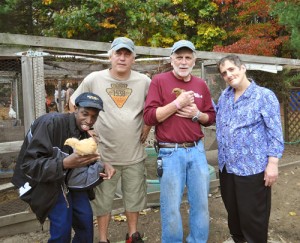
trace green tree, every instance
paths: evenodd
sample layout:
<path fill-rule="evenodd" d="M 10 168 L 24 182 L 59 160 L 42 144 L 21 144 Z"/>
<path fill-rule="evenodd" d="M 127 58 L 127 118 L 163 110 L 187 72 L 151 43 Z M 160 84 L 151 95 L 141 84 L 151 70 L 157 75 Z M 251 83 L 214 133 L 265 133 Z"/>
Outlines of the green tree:
<path fill-rule="evenodd" d="M 57 12 L 61 9 L 65 8 L 71 4 L 80 1 L 70 0 L 55 0 L 55 2 L 51 0 L 4 0 L 1 2 L 0 15 L 0 31 L 18 34 L 43 35 L 45 35 L 45 30 L 49 29 L 53 24 L 53 14 Z"/>
<path fill-rule="evenodd" d="M 133 0 L 129 1 L 123 0 L 42 0 L 5 0 L 5 7 L 2 15 L 5 20 L 9 16 L 15 16 L 16 20 L 13 27 L 1 28 L 3 32 L 17 33 L 80 39 L 100 41 L 111 41 L 114 37 L 123 35 L 131 38 L 139 45 L 144 45 L 156 47 L 169 47 L 176 41 L 180 39 L 188 39 L 194 42 L 198 50 L 211 50 L 213 46 L 222 41 L 226 36 L 226 31 L 214 24 L 214 18 L 217 13 L 217 6 L 212 0 Z M 26 7 L 20 12 L 19 9 L 24 6 Z M 24 28 L 25 23 L 29 26 Z"/>
<path fill-rule="evenodd" d="M 161 36 L 160 41 L 156 40 L 160 33 L 172 34 L 172 22 L 174 18 L 169 12 L 162 10 L 171 5 L 170 1 L 153 1 L 155 0 L 143 1 L 134 0 L 130 1 L 118 0 L 113 1 L 109 0 L 91 0 L 87 1 L 79 1 L 82 3 L 72 4 L 53 14 L 54 25 L 45 32 L 45 35 L 72 38 L 93 40 L 110 41 L 116 36 L 125 35 L 135 40 L 137 44 L 157 46 L 162 46 L 170 41 L 165 36 Z M 50 5 L 54 4 L 58 0 L 53 0 Z"/>
<path fill-rule="evenodd" d="M 5 32 L 90 40 L 108 42 L 117 36 L 126 36 L 132 38 L 136 44 L 155 47 L 169 47 L 176 41 L 180 39 L 187 39 L 192 41 L 198 50 L 231 52 L 260 55 L 291 57 L 293 52 L 291 46 L 299 49 L 299 18 L 297 14 L 299 7 L 296 3 L 300 0 L 167 0 L 28 0 L 2 0 L 0 11 L 0 32 Z M 289 9 L 289 14 L 284 14 L 284 3 Z M 269 11 L 270 4 L 275 5 L 271 15 Z M 292 45 L 288 45 L 289 34 L 291 37 Z M 277 14 L 280 20 L 283 25 L 278 25 Z M 285 24 L 288 29 L 291 33 L 285 31 Z"/>
<path fill-rule="evenodd" d="M 293 0 L 277 1 L 271 0 L 270 3 L 272 11 L 273 14 L 279 18 L 279 23 L 287 28 L 290 32 L 290 42 L 291 52 L 294 53 L 293 57 L 295 57 L 299 58 L 300 56 L 300 14 L 299 16 L 300 10 L 300 4 L 299 0 Z"/>
<path fill-rule="evenodd" d="M 0 20 L 1 30 L 2 32 L 19 33 L 30 34 L 34 34 L 33 28 L 34 30 L 32 19 L 32 0 L 5 0 L 1 2 L 0 15 Z"/>
<path fill-rule="evenodd" d="M 206 50 L 211 50 L 213 46 L 221 41 L 226 34 L 224 30 L 214 25 L 213 16 L 216 15 L 217 8 L 216 4 L 208 0 L 191 0 L 187 1 L 177 0 L 149 0 L 145 1 L 135 0 L 128 1 L 122 0 L 117 0 L 113 1 L 109 0 L 92 0 L 88 1 L 84 1 L 80 4 L 70 6 L 61 10 L 53 15 L 54 25 L 45 32 L 46 35 L 85 39 L 108 41 L 119 35 L 125 35 L 133 39 L 138 45 L 148 45 L 156 47 L 168 47 L 174 43 L 177 39 L 189 39 L 195 43 L 197 49 Z M 56 0 L 52 0 L 50 4 L 55 4 Z"/>

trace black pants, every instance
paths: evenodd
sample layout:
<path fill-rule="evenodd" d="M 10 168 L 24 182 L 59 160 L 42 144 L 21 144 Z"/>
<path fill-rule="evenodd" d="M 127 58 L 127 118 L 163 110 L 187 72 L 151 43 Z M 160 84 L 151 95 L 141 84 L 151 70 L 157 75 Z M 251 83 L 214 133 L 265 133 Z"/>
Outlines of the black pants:
<path fill-rule="evenodd" d="M 222 173 L 220 170 L 220 175 L 221 195 L 228 214 L 228 226 L 233 239 L 237 243 L 245 242 L 250 243 L 267 243 L 268 233 L 268 228 L 271 206 L 271 188 L 264 185 L 264 172 L 255 175 L 247 176 L 236 176 L 236 175 L 227 173 L 226 168 L 224 168 Z"/>

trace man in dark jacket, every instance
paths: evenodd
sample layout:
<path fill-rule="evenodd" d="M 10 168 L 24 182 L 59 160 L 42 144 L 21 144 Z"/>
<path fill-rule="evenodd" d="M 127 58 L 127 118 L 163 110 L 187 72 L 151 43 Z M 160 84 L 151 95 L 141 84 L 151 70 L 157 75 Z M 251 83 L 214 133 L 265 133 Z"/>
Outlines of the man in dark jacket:
<path fill-rule="evenodd" d="M 71 147 L 64 144 L 66 139 L 73 137 L 81 140 L 89 137 L 88 131 L 90 130 L 96 121 L 99 113 L 103 108 L 103 103 L 100 97 L 92 93 L 82 93 L 75 101 L 75 113 L 51 113 L 43 115 L 34 121 L 29 130 L 20 151 L 13 177 L 12 182 L 15 186 L 19 188 L 20 198 L 28 203 L 42 225 L 47 217 L 50 219 L 50 238 L 48 242 L 58 242 L 65 243 L 71 241 L 71 228 L 76 232 L 72 242 L 93 242 L 93 216 L 89 201 L 89 195 L 88 190 L 73 191 L 68 188 L 67 174 L 73 169 L 86 167 L 101 158 L 98 153 L 81 156 L 75 153 Z M 104 179 L 110 179 L 116 171 L 109 164 L 103 163 L 104 171 L 99 175 Z"/>

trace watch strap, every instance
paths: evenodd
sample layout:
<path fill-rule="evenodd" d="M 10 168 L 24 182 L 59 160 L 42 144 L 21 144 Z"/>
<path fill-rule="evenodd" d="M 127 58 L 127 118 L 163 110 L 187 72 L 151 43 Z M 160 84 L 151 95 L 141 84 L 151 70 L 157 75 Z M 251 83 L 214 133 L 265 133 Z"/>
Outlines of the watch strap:
<path fill-rule="evenodd" d="M 198 110 L 197 114 L 192 118 L 192 121 L 196 122 L 197 121 L 198 121 L 200 115 L 200 111 Z"/>

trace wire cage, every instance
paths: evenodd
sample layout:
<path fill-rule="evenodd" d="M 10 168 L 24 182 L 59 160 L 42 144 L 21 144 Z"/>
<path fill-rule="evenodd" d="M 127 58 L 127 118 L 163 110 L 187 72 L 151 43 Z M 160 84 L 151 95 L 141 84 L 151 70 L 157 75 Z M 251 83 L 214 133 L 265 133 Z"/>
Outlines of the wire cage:
<path fill-rule="evenodd" d="M 15 128 L 15 130 L 20 129 L 23 123 L 23 119 L 24 115 L 22 108 L 22 94 L 21 71 L 21 62 L 19 58 L 8 58 L 6 59 L 0 59 L 0 127 L 1 133 L 0 142 L 3 142 L 5 140 L 12 140 L 17 138 L 15 133 L 6 131 L 9 128 Z"/>

